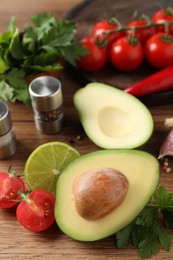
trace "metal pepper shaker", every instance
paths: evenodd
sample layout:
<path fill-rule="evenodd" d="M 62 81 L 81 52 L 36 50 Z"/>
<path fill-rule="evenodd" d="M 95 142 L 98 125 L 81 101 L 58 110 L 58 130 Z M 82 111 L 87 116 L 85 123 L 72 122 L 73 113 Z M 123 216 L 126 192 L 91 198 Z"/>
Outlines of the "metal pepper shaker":
<path fill-rule="evenodd" d="M 3 101 L 0 101 L 0 159 L 6 159 L 12 156 L 16 151 L 16 140 L 14 131 L 12 125 L 11 117 L 9 108 L 7 104 Z"/>
<path fill-rule="evenodd" d="M 36 127 L 41 133 L 46 134 L 54 134 L 60 132 L 63 125 L 64 114 L 62 109 L 63 101 L 61 85 L 61 83 L 57 78 L 50 76 L 42 76 L 35 79 L 30 83 L 29 87 L 29 91 L 32 105 L 34 113 L 34 118 Z"/>

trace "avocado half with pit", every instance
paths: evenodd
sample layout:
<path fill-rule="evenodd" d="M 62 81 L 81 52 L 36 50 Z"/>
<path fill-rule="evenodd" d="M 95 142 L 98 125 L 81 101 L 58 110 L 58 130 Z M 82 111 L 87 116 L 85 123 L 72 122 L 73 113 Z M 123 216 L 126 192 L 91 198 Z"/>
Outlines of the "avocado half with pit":
<path fill-rule="evenodd" d="M 55 210 L 55 219 L 60 229 L 66 234 L 72 238 L 81 241 L 92 241 L 101 239 L 116 233 L 131 222 L 139 214 L 150 199 L 158 184 L 159 178 L 159 165 L 157 159 L 148 153 L 143 151 L 135 150 L 115 149 L 117 150 L 101 150 L 84 155 L 70 163 L 63 171 L 59 177 L 57 184 Z"/>
<path fill-rule="evenodd" d="M 74 104 L 77 110 L 82 124 L 85 131 L 88 136 L 94 143 L 100 147 L 107 149 L 122 148 L 129 149 L 136 148 L 144 144 L 149 139 L 152 134 L 153 130 L 153 119 L 150 112 L 146 106 L 139 100 L 135 97 L 119 89 L 110 86 L 105 84 L 93 82 L 78 90 L 74 95 Z"/>

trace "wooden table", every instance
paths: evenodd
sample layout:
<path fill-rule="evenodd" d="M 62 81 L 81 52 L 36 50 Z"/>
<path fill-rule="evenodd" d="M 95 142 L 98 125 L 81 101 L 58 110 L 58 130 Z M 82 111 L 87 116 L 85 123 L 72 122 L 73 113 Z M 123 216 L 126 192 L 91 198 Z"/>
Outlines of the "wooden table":
<path fill-rule="evenodd" d="M 121 250 L 116 249 L 113 238 L 109 237 L 101 241 L 90 243 L 81 243 L 73 240 L 63 234 L 58 228 L 56 224 L 46 231 L 38 234 L 30 232 L 21 227 L 16 220 L 14 208 L 9 210 L 0 210 L 0 260 L 8 259 L 23 260 L 43 259 L 50 260 L 59 259 L 63 260 L 68 259 L 74 259 L 103 260 L 108 259 L 121 260 L 140 259 L 136 249 L 131 247 L 127 249 Z M 56 135 L 42 135 L 36 130 L 33 118 L 33 113 L 31 107 L 25 107 L 22 103 L 9 104 L 11 111 L 12 120 L 17 139 L 17 152 L 11 159 L 4 161 L 0 161 L 0 170 L 7 170 L 11 164 L 18 174 L 23 174 L 25 162 L 32 151 L 39 145 L 51 141 L 62 141 L 70 144 L 82 154 L 100 149 L 90 141 L 86 136 L 81 127 L 77 113 L 73 105 L 72 97 L 74 93 L 81 85 L 67 72 L 63 71 L 60 79 L 62 83 L 64 100 L 65 123 L 62 132 Z M 44 11 L 53 13 L 58 18 L 64 16 L 66 12 L 74 6 L 83 1 L 77 0 L 0 0 L 0 28 L 1 32 L 6 30 L 5 26 L 12 15 L 16 15 L 18 26 L 22 29 L 24 24 L 29 21 L 29 17 L 35 13 Z M 170 129 L 165 128 L 164 123 L 165 118 L 173 116 L 173 101 L 172 104 L 161 106 L 154 106 L 149 108 L 153 116 L 155 125 L 153 135 L 150 141 L 142 148 L 157 156 L 161 142 L 163 141 Z M 173 192 L 173 174 L 162 174 L 160 182 L 168 189 Z M 165 260 L 173 259 L 173 242 L 170 252 L 168 253 L 161 249 L 159 254 L 151 259 Z M 83 138 L 76 138 L 79 136 Z"/>

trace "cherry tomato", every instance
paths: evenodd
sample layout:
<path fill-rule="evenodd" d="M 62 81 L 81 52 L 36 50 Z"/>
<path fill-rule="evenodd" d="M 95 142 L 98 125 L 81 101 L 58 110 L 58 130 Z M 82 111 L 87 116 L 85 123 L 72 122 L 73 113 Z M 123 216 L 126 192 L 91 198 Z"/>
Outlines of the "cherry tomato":
<path fill-rule="evenodd" d="M 156 24 L 168 22 L 172 21 L 173 23 L 173 9 L 169 7 L 162 9 L 158 11 L 153 15 L 152 20 L 153 23 L 158 23 Z M 165 27 L 163 26 L 156 26 L 157 33 L 158 32 L 163 32 L 165 31 Z M 173 24 L 171 25 L 169 25 L 169 33 L 172 34 L 173 34 Z"/>
<path fill-rule="evenodd" d="M 138 41 L 135 43 L 130 42 L 127 36 L 124 36 L 116 41 L 111 47 L 110 54 L 110 59 L 113 65 L 118 69 L 125 72 L 129 72 L 134 70 L 138 68 L 142 62 L 144 57 L 144 52 L 142 44 Z"/>
<path fill-rule="evenodd" d="M 93 27 L 91 34 L 92 37 L 98 37 L 98 40 L 101 41 L 102 41 L 105 36 L 105 32 L 106 32 L 110 30 L 115 30 L 119 29 L 119 24 L 115 21 L 113 19 L 109 21 L 105 20 L 102 20 L 96 23 Z M 111 33 L 106 36 L 106 39 L 108 43 L 109 48 L 110 47 L 114 41 L 118 39 L 124 35 L 126 34 L 122 31 L 119 32 Z"/>
<path fill-rule="evenodd" d="M 28 194 L 22 194 L 23 200 L 18 206 L 16 211 L 16 215 L 19 222 L 22 226 L 31 231 L 38 232 L 39 232 L 46 229 L 52 225 L 55 219 L 54 216 L 54 211 L 55 199 L 53 195 L 47 191 L 43 190 L 35 190 Z"/>
<path fill-rule="evenodd" d="M 8 171 L 10 172 L 0 172 L 0 208 L 9 208 L 13 207 L 18 204 L 18 202 L 21 198 L 17 191 L 20 191 L 25 192 L 26 190 L 24 182 L 20 177 L 15 176 L 15 172 L 10 170 Z"/>
<path fill-rule="evenodd" d="M 165 34 L 160 32 L 154 35 L 146 42 L 145 51 L 145 55 L 147 60 L 153 67 L 158 68 L 163 68 L 173 64 L 173 39 L 171 35 L 168 35 L 167 38 L 168 41 L 164 40 Z M 170 40 L 170 41 L 168 40 L 169 38 Z"/>
<path fill-rule="evenodd" d="M 139 41 L 144 45 L 147 40 L 147 39 L 151 37 L 156 31 L 154 26 L 150 26 L 146 28 L 143 28 L 135 29 L 135 33 L 138 37 Z M 146 19 L 141 18 L 141 19 L 134 20 L 130 22 L 127 24 L 127 28 L 130 27 L 128 28 L 143 26 L 149 25 L 149 21 Z M 132 34 L 133 32 L 132 30 L 128 30 L 127 33 L 128 34 Z"/>
<path fill-rule="evenodd" d="M 84 56 L 81 57 L 77 62 L 78 67 L 83 70 L 90 72 L 94 72 L 99 70 L 104 66 L 107 61 L 108 57 L 108 51 L 106 47 L 98 47 L 98 45 L 96 43 L 94 38 L 90 37 L 86 37 L 81 40 L 82 46 L 86 48 L 88 50 L 88 54 Z"/>

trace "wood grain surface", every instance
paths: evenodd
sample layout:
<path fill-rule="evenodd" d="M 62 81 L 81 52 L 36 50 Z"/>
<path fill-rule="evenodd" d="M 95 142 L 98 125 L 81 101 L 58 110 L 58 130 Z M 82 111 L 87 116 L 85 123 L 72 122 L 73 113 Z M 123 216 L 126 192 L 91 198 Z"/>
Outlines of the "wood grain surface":
<path fill-rule="evenodd" d="M 0 260 L 10 259 L 21 260 L 45 260 L 64 260 L 68 259 L 75 260 L 83 259 L 92 260 L 139 260 L 140 258 L 136 249 L 132 247 L 121 250 L 115 248 L 114 237 L 109 237 L 100 241 L 89 243 L 83 243 L 75 241 L 63 234 L 55 224 L 46 231 L 39 233 L 33 233 L 26 230 L 20 226 L 16 219 L 15 213 L 15 209 L 5 210 L 0 209 Z M 82 154 L 100 149 L 89 140 L 82 129 L 78 116 L 73 104 L 73 94 L 81 85 L 76 81 L 74 77 L 64 70 L 60 78 L 62 84 L 64 103 L 65 122 L 62 131 L 56 135 L 43 135 L 36 130 L 33 118 L 33 112 L 31 107 L 25 107 L 22 103 L 9 104 L 14 128 L 17 140 L 17 151 L 15 155 L 8 160 L 0 161 L 0 170 L 7 170 L 11 164 L 18 174 L 22 175 L 25 163 L 31 152 L 39 145 L 51 141 L 62 141 L 70 144 Z M 5 25 L 9 20 L 12 15 L 16 16 L 21 30 L 25 22 L 29 22 L 30 15 L 40 12 L 52 12 L 58 18 L 63 17 L 74 6 L 82 2 L 81 0 L 16 0 L 0 0 L 0 31 L 5 31 Z M 164 127 L 164 122 L 165 118 L 173 116 L 173 101 L 171 104 L 162 106 L 148 106 L 153 116 L 154 122 L 154 131 L 150 141 L 142 148 L 157 157 L 160 145 L 168 133 L 170 129 Z M 167 174 L 161 172 L 160 184 L 164 185 L 169 190 L 173 192 L 173 173 Z M 158 255 L 152 257 L 151 259 L 158 260 L 173 260 L 173 242 L 169 253 L 161 249 Z M 134 1 L 128 1 L 129 4 Z"/>

